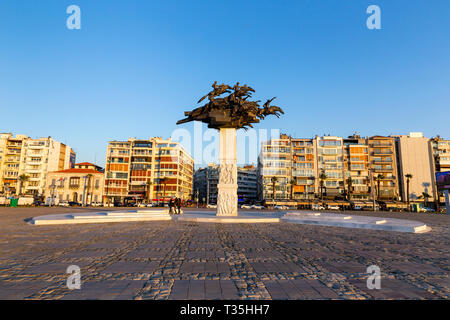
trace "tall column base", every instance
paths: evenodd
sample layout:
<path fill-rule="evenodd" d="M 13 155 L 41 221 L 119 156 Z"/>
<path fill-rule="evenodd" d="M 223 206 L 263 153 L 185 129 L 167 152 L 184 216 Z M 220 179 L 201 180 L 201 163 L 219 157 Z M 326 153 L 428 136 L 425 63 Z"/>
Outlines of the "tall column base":
<path fill-rule="evenodd" d="M 237 182 L 237 169 L 236 162 L 237 164 L 236 145 L 236 129 L 232 128 L 222 128 L 220 131 L 220 144 L 219 157 L 220 165 L 218 189 L 217 210 L 217 216 L 238 216 L 237 205 L 238 201 L 237 194 L 238 187 Z"/>

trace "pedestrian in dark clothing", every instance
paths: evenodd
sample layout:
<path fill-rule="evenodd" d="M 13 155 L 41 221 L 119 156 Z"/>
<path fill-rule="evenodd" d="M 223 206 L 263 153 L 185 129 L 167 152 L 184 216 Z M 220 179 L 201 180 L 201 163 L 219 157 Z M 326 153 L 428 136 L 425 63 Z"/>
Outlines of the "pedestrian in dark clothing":
<path fill-rule="evenodd" d="M 181 214 L 181 200 L 180 198 L 176 198 L 175 202 L 176 201 L 177 212 L 178 210 L 178 212 L 176 213 Z"/>
<path fill-rule="evenodd" d="M 174 200 L 172 197 L 169 201 L 169 214 L 175 213 L 173 212 L 174 210 Z"/>

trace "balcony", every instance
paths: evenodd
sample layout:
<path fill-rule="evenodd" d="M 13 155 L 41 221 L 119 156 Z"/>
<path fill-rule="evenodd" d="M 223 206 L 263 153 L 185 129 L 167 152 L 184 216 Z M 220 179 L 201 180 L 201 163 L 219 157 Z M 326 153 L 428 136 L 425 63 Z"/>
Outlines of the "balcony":
<path fill-rule="evenodd" d="M 392 155 L 393 153 L 393 152 L 389 150 L 384 150 L 386 151 L 374 151 L 370 154 L 375 155 Z"/>
<path fill-rule="evenodd" d="M 393 160 L 378 160 L 372 159 L 372 163 L 393 163 Z"/>
<path fill-rule="evenodd" d="M 373 168 L 373 171 L 376 172 L 391 172 L 395 169 L 391 168 Z"/>
<path fill-rule="evenodd" d="M 394 144 L 389 142 L 385 142 L 375 143 L 371 142 L 370 144 L 369 142 L 370 147 L 374 148 L 381 147 L 392 147 L 393 145 Z"/>

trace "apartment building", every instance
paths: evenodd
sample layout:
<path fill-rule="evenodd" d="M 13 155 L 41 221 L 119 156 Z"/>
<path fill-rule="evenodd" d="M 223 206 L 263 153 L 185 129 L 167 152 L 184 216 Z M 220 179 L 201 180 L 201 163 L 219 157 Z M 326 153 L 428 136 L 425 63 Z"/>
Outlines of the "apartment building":
<path fill-rule="evenodd" d="M 19 193 L 20 185 L 19 177 L 23 160 L 23 156 L 25 149 L 23 148 L 24 142 L 29 137 L 25 135 L 18 135 L 14 136 L 10 133 L 2 133 L 0 136 L 0 179 L 1 185 L 0 187 L 3 194 L 11 195 L 14 194 Z"/>
<path fill-rule="evenodd" d="M 435 176 L 435 162 L 432 147 L 428 138 L 424 137 L 421 132 L 413 132 L 408 135 L 403 135 L 395 136 L 397 149 L 397 153 L 399 178 L 399 183 L 400 195 L 403 201 L 407 201 L 407 190 L 406 175 L 411 173 L 413 177 L 409 180 L 409 197 L 411 202 L 422 202 L 425 194 L 426 201 L 435 201 L 437 194 Z"/>
<path fill-rule="evenodd" d="M 213 204 L 217 204 L 218 187 L 217 189 L 219 177 L 219 166 L 213 163 L 212 163 L 204 168 L 200 168 L 194 172 L 194 197 L 195 201 L 202 203 Z"/>
<path fill-rule="evenodd" d="M 217 186 L 219 177 L 219 165 L 209 163 L 207 167 L 196 170 L 194 176 L 194 196 L 200 203 L 217 204 L 217 200 L 218 190 Z M 245 166 L 237 167 L 238 199 L 239 203 L 253 203 L 257 201 L 257 169 L 252 165 Z"/>
<path fill-rule="evenodd" d="M 434 159 L 435 169 L 436 174 L 444 175 L 443 172 L 450 172 L 450 140 L 446 140 L 441 138 L 439 135 L 429 140 L 431 145 Z M 444 190 L 437 190 L 439 203 L 444 203 L 445 199 Z"/>
<path fill-rule="evenodd" d="M 309 139 L 291 138 L 292 161 L 291 176 L 290 182 L 291 186 L 292 199 L 311 200 L 315 198 L 316 186 L 317 182 L 315 178 L 317 175 L 317 166 L 315 162 L 315 140 Z"/>
<path fill-rule="evenodd" d="M 399 178 L 397 166 L 396 148 L 394 137 L 372 136 L 367 139 L 369 158 L 369 171 L 371 182 L 375 189 L 375 195 L 377 200 L 382 201 L 396 201 L 400 200 L 399 195 Z"/>
<path fill-rule="evenodd" d="M 154 137 L 147 140 L 132 138 L 127 141 L 110 141 L 107 147 L 104 194 L 106 203 L 122 202 L 154 202 L 167 201 L 171 197 L 178 197 L 189 200 L 192 196 L 193 182 L 193 159 L 178 142 L 174 142 L 170 138 L 165 140 L 160 137 Z"/>
<path fill-rule="evenodd" d="M 94 203 L 101 203 L 103 197 L 104 175 L 103 170 L 100 166 L 87 162 L 74 164 L 74 168 L 49 172 L 47 176 L 47 181 L 44 194 L 45 203 L 56 205 L 63 201 L 70 202 L 76 202 L 85 205 L 90 205 Z"/>
<path fill-rule="evenodd" d="M 325 136 L 321 137 L 315 136 L 316 154 L 318 173 L 317 177 L 319 181 L 319 194 L 322 199 L 341 199 L 345 198 L 344 171 L 344 157 L 343 138 L 334 136 Z"/>
<path fill-rule="evenodd" d="M 370 187 L 369 164 L 369 147 L 367 143 L 367 139 L 363 138 L 356 134 L 343 139 L 344 149 L 344 158 L 345 186 L 347 199 L 354 202 L 359 201 L 371 200 Z"/>
<path fill-rule="evenodd" d="M 24 146 L 25 149 L 22 173 L 29 177 L 24 189 L 26 194 L 43 195 L 46 187 L 48 173 L 54 171 L 72 168 L 75 162 L 76 157 L 75 153 L 71 148 L 60 142 L 48 137 L 49 138 L 29 139 L 26 140 Z"/>
<path fill-rule="evenodd" d="M 279 139 L 272 139 L 268 141 L 262 142 L 260 153 L 258 159 L 258 196 L 259 200 L 272 201 L 275 205 L 278 200 L 288 199 L 290 194 L 290 183 L 292 179 L 292 166 L 293 160 L 291 142 L 291 137 L 281 134 Z"/>
<path fill-rule="evenodd" d="M 239 203 L 253 203 L 257 201 L 257 169 L 252 165 L 245 165 L 247 166 L 237 167 L 238 198 Z"/>
<path fill-rule="evenodd" d="M 75 152 L 69 147 L 62 143 L 51 138 L 52 137 L 34 139 L 24 135 L 16 135 L 15 138 L 12 134 L 9 133 L 0 135 L 0 149 L 2 149 L 0 174 L 3 190 L 8 189 L 9 194 L 28 194 L 36 197 L 43 196 L 46 186 L 47 176 L 48 172 L 67 169 L 73 167 L 76 157 Z"/>
<path fill-rule="evenodd" d="M 445 140 L 438 136 L 431 139 L 430 140 L 433 155 L 435 163 L 435 172 L 446 172 L 450 171 L 450 140 Z"/>

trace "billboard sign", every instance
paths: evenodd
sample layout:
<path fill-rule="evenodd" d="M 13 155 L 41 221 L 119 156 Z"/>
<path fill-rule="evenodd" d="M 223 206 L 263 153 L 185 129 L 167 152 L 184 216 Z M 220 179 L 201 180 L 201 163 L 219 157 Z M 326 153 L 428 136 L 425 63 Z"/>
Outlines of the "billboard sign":
<path fill-rule="evenodd" d="M 439 190 L 450 190 L 450 171 L 448 172 L 440 172 L 436 173 L 436 183 L 437 185 Z"/>

